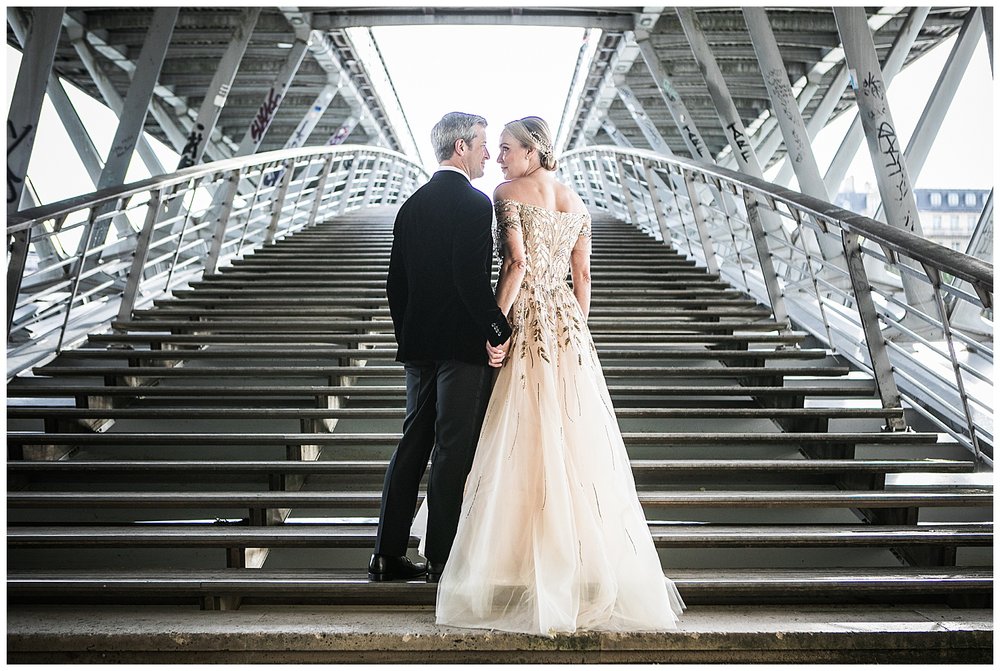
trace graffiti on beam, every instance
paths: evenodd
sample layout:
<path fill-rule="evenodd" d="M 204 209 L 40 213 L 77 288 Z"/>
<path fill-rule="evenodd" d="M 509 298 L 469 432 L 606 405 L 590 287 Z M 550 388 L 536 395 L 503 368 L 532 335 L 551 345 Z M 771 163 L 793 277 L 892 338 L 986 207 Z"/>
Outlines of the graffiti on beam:
<path fill-rule="evenodd" d="M 902 202 L 905 197 L 909 195 L 908 179 L 906 173 L 903 155 L 899 147 L 896 131 L 888 121 L 884 121 L 877 127 L 877 132 L 879 151 L 887 161 L 883 166 L 888 169 L 887 177 L 894 178 L 895 196 L 897 201 Z"/>
<path fill-rule="evenodd" d="M 885 114 L 886 110 L 885 101 L 885 90 L 883 82 L 875 72 L 869 72 L 862 84 L 861 91 L 862 95 L 871 99 L 869 102 L 870 107 L 868 113 L 868 117 L 873 120 Z"/>
<path fill-rule="evenodd" d="M 749 144 L 744 133 L 737 127 L 737 122 L 732 122 L 727 128 L 730 132 L 732 136 L 732 141 L 742 157 L 744 162 L 749 161 Z"/>
<path fill-rule="evenodd" d="M 682 129 L 684 133 L 686 133 L 690 146 L 697 152 L 698 157 L 704 157 L 704 155 L 701 138 L 694 132 L 690 125 L 685 124 Z"/>
<path fill-rule="evenodd" d="M 204 137 L 203 132 L 205 128 L 203 124 L 197 123 L 195 127 L 190 132 L 186 139 L 187 141 L 182 151 L 178 169 L 182 169 L 194 165 L 197 161 L 199 154 L 199 148 L 202 144 Z"/>
<path fill-rule="evenodd" d="M 776 105 L 776 112 L 780 112 L 783 118 L 790 121 L 795 125 L 797 108 L 793 90 L 783 69 L 772 68 L 765 73 L 766 84 Z M 803 139 L 794 129 L 791 134 L 791 143 L 795 147 L 789 147 L 789 152 L 793 157 L 794 162 L 799 163 L 803 160 L 803 154 L 805 150 Z"/>
<path fill-rule="evenodd" d="M 281 100 L 281 95 L 271 87 L 267 96 L 259 108 L 250 128 L 252 139 L 258 143 L 262 140 L 264 135 L 272 120 Z"/>
<path fill-rule="evenodd" d="M 8 146 L 7 153 L 7 201 L 8 205 L 17 201 L 21 192 L 19 185 L 23 184 L 25 176 L 16 174 L 11 170 L 10 166 L 11 162 L 10 157 L 17 149 L 25 139 L 29 137 L 34 127 L 32 124 L 27 124 L 19 134 L 15 126 L 8 118 L 7 125 Z"/>

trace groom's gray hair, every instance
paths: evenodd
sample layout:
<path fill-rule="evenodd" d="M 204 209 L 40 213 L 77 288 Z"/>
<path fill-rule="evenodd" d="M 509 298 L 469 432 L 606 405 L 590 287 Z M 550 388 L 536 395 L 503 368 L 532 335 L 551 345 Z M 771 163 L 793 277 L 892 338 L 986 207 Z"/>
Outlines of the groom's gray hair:
<path fill-rule="evenodd" d="M 475 136 L 475 128 L 478 124 L 486 128 L 487 124 L 485 117 L 461 112 L 451 112 L 444 115 L 438 123 L 431 130 L 431 140 L 437 160 L 441 162 L 451 158 L 454 153 L 455 142 L 460 139 L 465 140 L 467 144 L 471 144 Z"/>

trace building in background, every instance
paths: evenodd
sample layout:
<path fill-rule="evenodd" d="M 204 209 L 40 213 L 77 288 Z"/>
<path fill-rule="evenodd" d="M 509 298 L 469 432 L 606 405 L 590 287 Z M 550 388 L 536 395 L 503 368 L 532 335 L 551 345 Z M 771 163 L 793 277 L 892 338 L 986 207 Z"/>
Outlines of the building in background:
<path fill-rule="evenodd" d="M 958 251 L 965 252 L 989 196 L 989 189 L 932 188 L 914 190 L 922 230 L 925 237 L 937 243 Z M 849 177 L 845 183 L 846 189 L 837 194 L 833 202 L 838 206 L 864 216 L 874 217 L 879 203 L 879 198 L 874 186 L 866 182 L 863 190 L 855 190 L 853 179 Z"/>

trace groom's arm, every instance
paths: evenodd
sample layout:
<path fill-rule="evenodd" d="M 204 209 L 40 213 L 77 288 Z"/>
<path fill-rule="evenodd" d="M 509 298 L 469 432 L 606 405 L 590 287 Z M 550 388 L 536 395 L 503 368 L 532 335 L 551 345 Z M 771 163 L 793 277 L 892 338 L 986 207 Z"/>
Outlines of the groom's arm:
<path fill-rule="evenodd" d="M 484 195 L 482 203 L 474 202 L 465 217 L 460 216 L 453 239 L 452 254 L 453 279 L 458 293 L 473 319 L 489 343 L 495 346 L 506 342 L 511 334 L 510 326 L 497 304 L 490 284 L 493 247 L 492 230 L 492 207 Z"/>

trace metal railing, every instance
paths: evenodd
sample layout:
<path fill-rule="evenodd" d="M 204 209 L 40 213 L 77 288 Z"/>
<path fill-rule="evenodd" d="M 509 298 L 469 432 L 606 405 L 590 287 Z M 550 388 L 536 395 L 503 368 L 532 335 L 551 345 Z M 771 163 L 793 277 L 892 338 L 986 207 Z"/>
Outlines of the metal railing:
<path fill-rule="evenodd" d="M 327 218 L 364 207 L 400 203 L 429 176 L 422 167 L 401 154 L 381 148 L 351 145 L 276 151 L 187 168 L 177 172 L 27 210 L 8 217 L 7 321 L 8 325 L 7 379 L 81 342 L 88 334 L 108 328 L 114 319 L 128 320 L 136 309 L 212 273 L 233 258 Z"/>
<path fill-rule="evenodd" d="M 899 407 L 902 401 L 985 462 L 992 465 L 993 338 L 993 265 L 944 247 L 912 233 L 842 209 L 818 199 L 734 171 L 641 150 L 612 147 L 590 147 L 566 153 L 560 160 L 560 172 L 590 205 L 632 223 L 673 246 L 772 309 L 779 329 L 802 328 L 836 353 L 873 376 L 883 407 Z M 906 430 L 904 420 L 891 421 L 886 430 Z"/>

